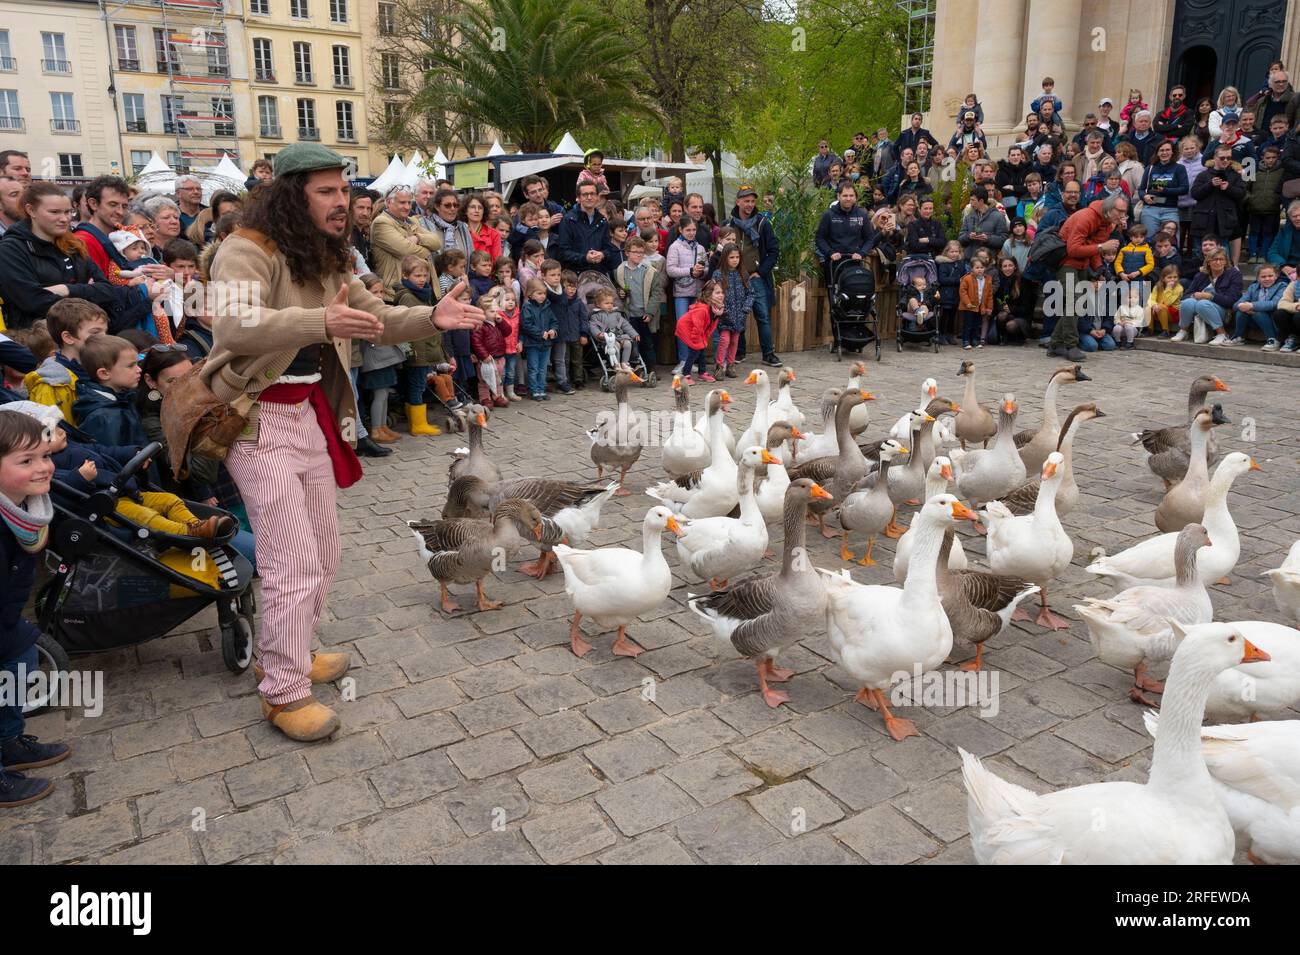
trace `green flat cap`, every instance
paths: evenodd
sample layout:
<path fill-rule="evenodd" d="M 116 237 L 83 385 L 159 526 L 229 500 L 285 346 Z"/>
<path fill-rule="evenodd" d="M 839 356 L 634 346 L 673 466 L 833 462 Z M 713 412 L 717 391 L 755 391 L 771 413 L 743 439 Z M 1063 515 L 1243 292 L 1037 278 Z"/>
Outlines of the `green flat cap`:
<path fill-rule="evenodd" d="M 347 164 L 346 160 L 340 155 L 318 143 L 298 142 L 287 146 L 276 154 L 273 160 L 273 172 L 277 176 L 331 169 L 344 169 Z"/>

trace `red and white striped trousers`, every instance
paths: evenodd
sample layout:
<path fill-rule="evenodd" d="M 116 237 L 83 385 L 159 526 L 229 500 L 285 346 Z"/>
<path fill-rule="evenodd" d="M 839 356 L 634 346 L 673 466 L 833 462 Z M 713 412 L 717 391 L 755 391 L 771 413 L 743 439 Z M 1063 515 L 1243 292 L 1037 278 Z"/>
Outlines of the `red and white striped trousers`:
<path fill-rule="evenodd" d="M 336 516 L 336 485 L 324 438 L 310 401 L 294 404 L 260 403 L 258 440 L 235 442 L 225 463 L 246 504 L 254 535 L 261 586 L 261 619 L 257 640 L 259 662 L 266 674 L 259 685 L 260 694 L 273 705 L 293 702 L 310 695 L 311 645 L 341 555 Z"/>

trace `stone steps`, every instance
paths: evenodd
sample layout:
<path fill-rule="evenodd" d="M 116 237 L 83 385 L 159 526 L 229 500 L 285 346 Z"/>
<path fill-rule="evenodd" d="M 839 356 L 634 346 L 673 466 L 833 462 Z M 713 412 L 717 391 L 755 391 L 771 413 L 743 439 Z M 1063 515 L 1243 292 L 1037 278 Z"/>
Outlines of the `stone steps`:
<path fill-rule="evenodd" d="M 1165 339 L 1141 337 L 1136 341 L 1137 349 L 1174 355 L 1192 356 L 1218 361 L 1232 361 L 1285 367 L 1300 368 L 1300 353 L 1263 352 L 1256 343 L 1233 346 L 1198 345 L 1189 341 L 1178 343 Z"/>

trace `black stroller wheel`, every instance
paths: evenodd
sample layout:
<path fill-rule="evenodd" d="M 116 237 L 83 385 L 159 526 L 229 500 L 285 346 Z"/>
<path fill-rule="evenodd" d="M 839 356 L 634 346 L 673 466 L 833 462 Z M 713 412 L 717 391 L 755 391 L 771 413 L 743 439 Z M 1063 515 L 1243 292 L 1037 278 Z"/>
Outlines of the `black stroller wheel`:
<path fill-rule="evenodd" d="M 896 349 L 899 353 L 903 352 L 903 343 L 902 339 L 900 335 L 896 334 L 895 341 L 896 345 Z"/>
<path fill-rule="evenodd" d="M 23 687 L 23 695 L 20 707 L 23 715 L 29 715 L 49 706 L 53 687 L 57 685 L 57 681 L 50 679 L 54 674 L 71 671 L 70 659 L 65 649 L 50 635 L 42 633 L 35 645 L 38 667 L 45 675 L 44 685 L 39 693 L 28 694 Z"/>
<path fill-rule="evenodd" d="M 658 381 L 658 377 L 656 372 L 650 371 L 648 373 L 644 383 L 644 387 L 653 387 L 657 385 Z"/>
<path fill-rule="evenodd" d="M 882 343 L 880 336 L 877 334 L 875 338 L 875 357 L 878 363 L 881 359 Z M 901 342 L 900 344 L 900 352 L 901 350 Z"/>
<path fill-rule="evenodd" d="M 232 673 L 240 674 L 246 671 L 252 660 L 254 636 L 254 622 L 249 616 L 240 615 L 233 618 L 232 622 L 221 626 L 221 649 L 223 662 Z"/>
<path fill-rule="evenodd" d="M 611 380 L 608 374 L 601 377 L 600 387 L 602 391 L 609 392 L 611 389 Z"/>
<path fill-rule="evenodd" d="M 936 334 L 931 340 L 932 348 L 933 352 L 937 354 L 940 349 L 940 343 L 939 336 Z"/>

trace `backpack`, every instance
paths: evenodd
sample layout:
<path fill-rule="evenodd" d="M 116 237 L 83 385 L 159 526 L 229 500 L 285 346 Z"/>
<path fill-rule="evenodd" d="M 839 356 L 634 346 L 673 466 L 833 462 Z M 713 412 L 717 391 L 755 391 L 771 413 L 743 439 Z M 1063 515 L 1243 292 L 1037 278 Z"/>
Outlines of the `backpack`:
<path fill-rule="evenodd" d="M 1059 234 L 1059 226 L 1044 230 L 1038 229 L 1027 253 L 1028 262 L 1054 272 L 1060 268 L 1066 256 L 1066 244 Z"/>

